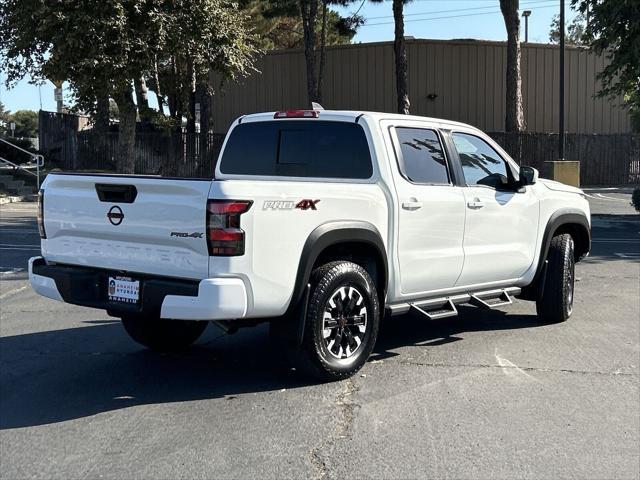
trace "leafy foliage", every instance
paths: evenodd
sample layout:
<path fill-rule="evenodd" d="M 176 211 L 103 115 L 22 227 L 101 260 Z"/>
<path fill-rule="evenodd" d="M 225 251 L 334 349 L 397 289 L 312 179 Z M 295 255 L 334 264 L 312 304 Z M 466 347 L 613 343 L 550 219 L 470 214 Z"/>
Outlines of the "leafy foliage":
<path fill-rule="evenodd" d="M 0 103 L 0 135 L 9 136 L 11 135 L 10 126 L 11 122 L 15 123 L 15 130 L 13 133 L 16 138 L 33 138 L 37 136 L 38 128 L 38 113 L 30 110 L 19 110 L 13 113 L 5 110 L 4 104 Z"/>
<path fill-rule="evenodd" d="M 164 92 L 170 98 L 175 124 L 180 127 L 183 114 L 193 109 L 196 82 L 205 83 L 210 69 L 229 77 L 246 74 L 252 67 L 252 57 L 256 50 L 251 36 L 245 28 L 245 18 L 231 0 L 83 0 L 80 6 L 78 0 L 3 0 L 0 4 L 0 65 L 7 73 L 7 86 L 11 86 L 26 75 L 39 82 L 45 79 L 69 81 L 78 106 L 88 111 L 95 111 L 98 104 L 109 106 L 105 99 L 112 98 L 118 103 L 121 142 L 119 156 L 123 162 L 121 171 L 130 172 L 133 168 L 133 146 L 135 139 L 136 106 L 133 102 L 132 84 L 142 84 L 145 78 L 154 79 L 154 90 L 162 101 L 159 69 L 164 71 Z"/>
<path fill-rule="evenodd" d="M 10 115 L 9 111 L 5 110 L 4 104 L 0 101 L 0 135 L 6 135 L 7 132 L 9 119 Z"/>
<path fill-rule="evenodd" d="M 282 6 L 265 0 L 252 0 L 240 4 L 249 17 L 248 24 L 252 29 L 257 38 L 258 47 L 264 51 L 282 49 L 302 48 L 304 35 L 299 10 L 295 8 L 279 8 Z M 362 17 L 342 17 L 336 12 L 329 8 L 327 15 L 326 45 L 348 44 L 354 36 L 358 27 L 362 22 Z M 321 21 L 316 26 L 316 35 L 321 36 Z"/>
<path fill-rule="evenodd" d="M 9 115 L 11 116 L 9 121 L 15 122 L 15 131 L 14 133 L 15 137 L 26 138 L 32 138 L 37 137 L 38 129 L 38 115 L 35 111 L 29 110 L 19 110 Z"/>
<path fill-rule="evenodd" d="M 586 25 L 586 18 L 582 13 L 578 13 L 568 25 L 566 25 L 565 36 L 565 42 L 569 45 L 584 45 L 584 41 Z M 550 26 L 549 41 L 556 44 L 559 43 L 560 37 L 560 18 L 558 14 L 554 15 Z"/>
<path fill-rule="evenodd" d="M 598 75 L 604 85 L 598 95 L 610 97 L 624 96 L 636 123 L 640 123 L 640 41 L 640 0 L 572 0 L 572 6 L 589 18 L 583 37 L 586 44 L 599 54 L 604 54 L 609 61 L 608 65 Z"/>

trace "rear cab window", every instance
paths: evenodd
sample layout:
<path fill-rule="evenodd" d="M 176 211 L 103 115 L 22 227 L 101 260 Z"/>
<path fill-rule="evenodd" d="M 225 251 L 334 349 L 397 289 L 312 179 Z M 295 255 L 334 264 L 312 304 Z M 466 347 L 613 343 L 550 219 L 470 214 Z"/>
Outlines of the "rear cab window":
<path fill-rule="evenodd" d="M 443 148 L 437 133 L 432 129 L 408 127 L 396 127 L 395 130 L 399 146 L 396 150 L 396 155 L 401 174 L 412 183 L 418 184 L 441 185 L 451 185 L 451 180 Z"/>
<path fill-rule="evenodd" d="M 333 121 L 314 120 L 280 120 L 257 122 L 250 122 L 238 125 L 232 130 L 221 158 L 220 169 L 221 174 L 261 176 L 351 179 L 370 179 L 373 173 L 371 155 L 363 127 L 357 123 Z"/>

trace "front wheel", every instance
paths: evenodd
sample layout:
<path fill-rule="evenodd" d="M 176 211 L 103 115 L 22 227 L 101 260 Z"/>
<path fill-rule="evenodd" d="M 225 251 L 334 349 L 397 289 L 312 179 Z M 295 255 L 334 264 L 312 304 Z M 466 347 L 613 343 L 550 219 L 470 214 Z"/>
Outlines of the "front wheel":
<path fill-rule="evenodd" d="M 300 358 L 301 367 L 322 380 L 339 380 L 350 377 L 364 365 L 373 350 L 376 340 L 379 326 L 380 312 L 378 297 L 375 285 L 367 271 L 359 265 L 348 261 L 334 261 L 318 268 L 312 273 L 310 294 Z"/>
<path fill-rule="evenodd" d="M 566 321 L 572 315 L 574 296 L 575 266 L 574 245 L 572 237 L 568 234 L 561 234 L 552 238 L 547 257 L 548 263 L 542 296 L 536 303 L 537 314 L 544 321 L 550 323 L 557 323 Z"/>
<path fill-rule="evenodd" d="M 122 317 L 122 323 L 125 329 L 131 338 L 138 343 L 152 350 L 164 352 L 181 350 L 186 348 L 195 342 L 201 335 L 208 325 L 207 321 L 170 320 L 157 317 L 138 315 L 130 315 Z"/>

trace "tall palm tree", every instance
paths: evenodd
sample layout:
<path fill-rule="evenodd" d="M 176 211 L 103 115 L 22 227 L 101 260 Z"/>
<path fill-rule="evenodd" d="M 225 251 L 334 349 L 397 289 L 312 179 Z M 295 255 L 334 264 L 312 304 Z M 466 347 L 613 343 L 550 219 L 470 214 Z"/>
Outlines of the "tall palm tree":
<path fill-rule="evenodd" d="M 395 70 L 396 80 L 397 106 L 398 113 L 406 114 L 410 114 L 410 103 L 408 94 L 407 77 L 407 59 L 404 32 L 404 11 L 403 13 L 404 4 L 412 0 L 393 0 L 393 12 L 395 28 L 394 37 Z"/>
<path fill-rule="evenodd" d="M 408 67 L 404 34 L 404 5 L 411 2 L 413 0 L 392 0 L 392 6 L 394 21 L 394 47 L 397 107 L 398 113 L 406 114 L 410 114 L 410 105 L 407 82 L 407 71 Z M 380 3 L 386 0 L 371 0 L 372 3 Z"/>
<path fill-rule="evenodd" d="M 500 6 L 508 36 L 507 47 L 506 88 L 506 107 L 505 130 L 508 132 L 518 132 L 525 129 L 524 121 L 523 104 L 521 84 L 521 64 L 520 29 L 519 0 L 500 0 Z"/>

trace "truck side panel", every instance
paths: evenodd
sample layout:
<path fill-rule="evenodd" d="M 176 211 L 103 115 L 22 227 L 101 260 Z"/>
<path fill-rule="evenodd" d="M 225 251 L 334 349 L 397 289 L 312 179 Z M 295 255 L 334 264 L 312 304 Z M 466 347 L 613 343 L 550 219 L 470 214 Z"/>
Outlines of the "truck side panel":
<path fill-rule="evenodd" d="M 366 221 L 372 223 L 380 232 L 384 242 L 387 237 L 388 207 L 380 186 L 374 183 L 344 183 L 249 180 L 231 180 L 213 182 L 210 197 L 217 199 L 254 200 L 253 206 L 241 217 L 241 227 L 246 233 L 245 255 L 237 257 L 209 257 L 210 276 L 235 276 L 246 279 L 250 289 L 247 317 L 259 317 L 281 315 L 286 311 L 292 294 L 303 247 L 309 235 L 318 226 L 336 219 Z"/>

